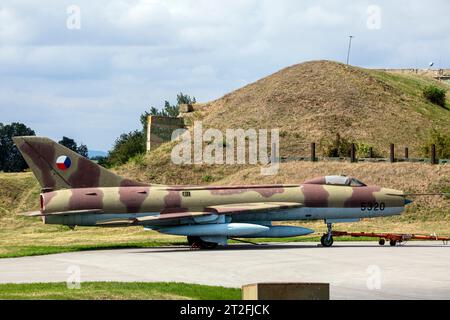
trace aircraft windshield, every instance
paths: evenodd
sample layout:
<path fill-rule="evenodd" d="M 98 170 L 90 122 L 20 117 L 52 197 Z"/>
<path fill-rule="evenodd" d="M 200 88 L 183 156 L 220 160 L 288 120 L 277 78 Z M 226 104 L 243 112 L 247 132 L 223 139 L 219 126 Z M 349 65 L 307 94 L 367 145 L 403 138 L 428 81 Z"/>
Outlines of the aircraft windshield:
<path fill-rule="evenodd" d="M 327 185 L 337 185 L 344 186 L 359 187 L 366 186 L 365 184 L 358 180 L 358 179 L 345 176 L 325 176 L 325 181 Z"/>
<path fill-rule="evenodd" d="M 325 179 L 326 184 L 329 185 L 335 185 L 348 186 L 350 181 L 349 182 L 349 178 L 345 176 L 326 176 Z"/>
<path fill-rule="evenodd" d="M 352 178 L 350 182 L 350 186 L 353 187 L 362 187 L 367 185 L 357 179 L 353 178 Z"/>

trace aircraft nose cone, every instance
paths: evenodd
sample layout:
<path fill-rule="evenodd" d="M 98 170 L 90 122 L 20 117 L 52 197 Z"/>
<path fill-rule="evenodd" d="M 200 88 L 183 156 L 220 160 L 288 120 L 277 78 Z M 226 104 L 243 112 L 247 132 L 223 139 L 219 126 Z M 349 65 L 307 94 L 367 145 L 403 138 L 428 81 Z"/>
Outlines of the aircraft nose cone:
<path fill-rule="evenodd" d="M 413 202 L 413 200 L 407 199 L 405 197 L 404 204 L 405 205 L 407 205 Z"/>

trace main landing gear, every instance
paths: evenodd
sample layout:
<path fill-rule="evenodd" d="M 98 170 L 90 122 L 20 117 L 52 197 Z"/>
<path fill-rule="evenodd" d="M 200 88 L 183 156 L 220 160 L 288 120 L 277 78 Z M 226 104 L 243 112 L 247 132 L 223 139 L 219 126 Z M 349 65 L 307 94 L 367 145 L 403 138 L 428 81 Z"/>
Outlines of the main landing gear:
<path fill-rule="evenodd" d="M 327 227 L 328 229 L 327 233 L 322 236 L 321 239 L 321 243 L 323 247 L 330 247 L 333 245 L 334 239 L 333 241 L 332 230 L 332 225 L 331 223 L 327 223 Z"/>
<path fill-rule="evenodd" d="M 216 243 L 203 241 L 200 237 L 194 236 L 188 236 L 187 239 L 191 249 L 213 249 L 217 247 L 219 245 Z"/>

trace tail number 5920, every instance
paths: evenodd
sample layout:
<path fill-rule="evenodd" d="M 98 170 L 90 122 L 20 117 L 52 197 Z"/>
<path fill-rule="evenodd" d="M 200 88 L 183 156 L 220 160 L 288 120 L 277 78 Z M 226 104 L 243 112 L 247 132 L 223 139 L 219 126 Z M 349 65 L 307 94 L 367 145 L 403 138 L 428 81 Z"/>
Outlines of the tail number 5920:
<path fill-rule="evenodd" d="M 385 208 L 385 204 L 384 202 L 378 203 L 380 202 L 362 202 L 361 205 L 361 210 L 364 211 L 383 211 Z"/>

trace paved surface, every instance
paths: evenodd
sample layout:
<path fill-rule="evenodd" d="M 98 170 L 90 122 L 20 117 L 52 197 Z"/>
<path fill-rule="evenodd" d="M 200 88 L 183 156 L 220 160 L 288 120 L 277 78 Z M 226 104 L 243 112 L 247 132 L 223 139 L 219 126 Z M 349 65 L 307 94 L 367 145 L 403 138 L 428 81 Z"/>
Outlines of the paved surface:
<path fill-rule="evenodd" d="M 411 242 L 403 246 L 392 247 L 386 246 L 382 247 L 373 242 L 341 242 L 330 248 L 320 248 L 316 243 L 274 244 L 257 246 L 249 245 L 232 245 L 226 248 L 210 251 L 191 251 L 186 247 L 172 247 L 79 252 L 20 258 L 0 259 L 0 283 L 45 282 L 66 282 L 73 271 L 79 268 L 82 281 L 172 281 L 238 287 L 244 284 L 259 282 L 326 282 L 331 284 L 331 299 L 450 299 L 450 247 L 437 242 Z"/>

